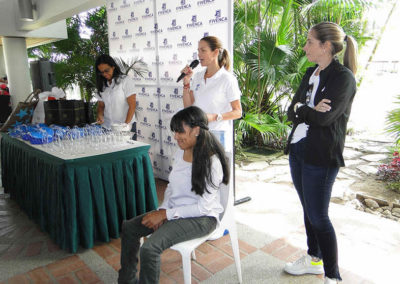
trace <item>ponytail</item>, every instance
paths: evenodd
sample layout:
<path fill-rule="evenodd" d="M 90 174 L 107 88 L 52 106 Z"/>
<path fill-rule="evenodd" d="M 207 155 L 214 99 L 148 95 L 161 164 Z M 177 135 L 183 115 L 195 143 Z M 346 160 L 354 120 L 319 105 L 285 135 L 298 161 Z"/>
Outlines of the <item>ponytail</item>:
<path fill-rule="evenodd" d="M 353 72 L 353 74 L 356 74 L 357 70 L 357 43 L 353 37 L 346 34 L 345 38 L 346 44 L 347 42 L 346 47 L 343 59 L 343 64 Z"/>
<path fill-rule="evenodd" d="M 230 69 L 230 57 L 228 51 L 224 48 L 222 48 L 222 52 L 220 49 L 220 53 L 218 59 L 219 66 L 222 68 L 223 66 L 228 72 Z"/>
<path fill-rule="evenodd" d="M 213 36 L 205 36 L 207 37 L 203 37 L 200 41 L 205 41 L 213 52 L 214 50 L 218 49 L 219 50 L 218 61 L 219 67 L 225 67 L 226 70 L 229 71 L 231 65 L 229 52 L 224 48 L 223 49 L 221 41 L 217 38 L 218 37 Z"/>

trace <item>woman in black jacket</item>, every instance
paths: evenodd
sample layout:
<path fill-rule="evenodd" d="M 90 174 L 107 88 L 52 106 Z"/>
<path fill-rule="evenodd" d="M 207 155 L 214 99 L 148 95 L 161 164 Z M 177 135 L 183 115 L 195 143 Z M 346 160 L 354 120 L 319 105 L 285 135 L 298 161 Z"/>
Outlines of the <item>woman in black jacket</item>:
<path fill-rule="evenodd" d="M 343 152 L 347 125 L 353 99 L 356 92 L 356 82 L 354 76 L 357 64 L 356 59 L 357 45 L 354 39 L 344 33 L 341 27 L 334 23 L 328 22 L 322 22 L 312 27 L 309 32 L 304 50 L 309 61 L 316 63 L 316 67 L 308 68 L 288 110 L 289 120 L 293 122 L 293 128 L 289 136 L 287 149 L 293 183 L 297 191 L 303 208 L 308 248 L 307 254 L 295 262 L 286 264 L 285 271 L 294 275 L 300 275 L 308 273 L 317 274 L 325 273 L 325 283 L 336 283 L 341 279 L 338 267 L 338 256 L 336 235 L 328 215 L 328 210 L 332 187 L 340 167 L 344 166 Z M 345 45 L 344 65 L 340 64 L 335 57 L 343 49 Z"/>

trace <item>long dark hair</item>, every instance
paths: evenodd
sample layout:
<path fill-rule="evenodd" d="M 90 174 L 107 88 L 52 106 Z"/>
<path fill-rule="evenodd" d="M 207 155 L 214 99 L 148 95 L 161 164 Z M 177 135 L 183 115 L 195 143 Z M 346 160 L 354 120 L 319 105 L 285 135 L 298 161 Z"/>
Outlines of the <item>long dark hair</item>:
<path fill-rule="evenodd" d="M 176 113 L 172 118 L 170 125 L 171 131 L 180 133 L 185 132 L 183 125 L 193 128 L 197 126 L 200 128 L 199 135 L 197 136 L 197 140 L 193 150 L 192 173 L 191 184 L 192 182 L 192 191 L 201 196 L 207 191 L 206 185 L 209 184 L 216 188 L 220 185 L 212 184 L 211 157 L 216 154 L 221 163 L 223 171 L 223 183 L 228 185 L 230 171 L 223 147 L 215 137 L 208 129 L 208 120 L 206 114 L 199 108 L 195 106 L 190 106 Z"/>
<path fill-rule="evenodd" d="M 208 45 L 212 51 L 213 51 L 217 49 L 219 50 L 218 63 L 220 68 L 225 67 L 225 69 L 229 71 L 230 69 L 231 62 L 230 61 L 230 57 L 228 51 L 224 48 L 223 47 L 221 42 L 217 37 L 213 36 L 206 36 L 201 39 L 201 41 L 205 41 Z"/>
<path fill-rule="evenodd" d="M 118 85 L 119 81 L 119 77 L 123 74 L 113 58 L 110 56 L 106 54 L 101 54 L 103 55 L 98 56 L 95 63 L 96 81 L 96 87 L 98 91 L 99 94 L 103 91 L 105 86 L 106 86 L 107 80 L 108 79 L 104 78 L 98 69 L 99 64 L 106 64 L 110 66 L 110 67 L 114 67 L 113 76 L 113 77 Z"/>

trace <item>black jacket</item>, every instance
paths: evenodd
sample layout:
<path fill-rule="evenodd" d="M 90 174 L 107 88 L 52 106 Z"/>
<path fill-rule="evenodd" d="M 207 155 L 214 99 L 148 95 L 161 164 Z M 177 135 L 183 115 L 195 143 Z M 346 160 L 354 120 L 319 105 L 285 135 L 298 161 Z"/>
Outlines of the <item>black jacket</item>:
<path fill-rule="evenodd" d="M 331 110 L 325 113 L 317 111 L 306 105 L 298 108 L 296 114 L 294 111 L 294 105 L 298 102 L 305 104 L 306 100 L 306 95 L 309 85 L 309 79 L 317 66 L 309 68 L 306 72 L 288 110 L 288 119 L 293 122 L 293 127 L 288 140 L 288 144 L 285 152 L 288 153 L 290 148 L 290 142 L 297 125 L 304 122 L 309 125 L 305 142 L 304 162 L 318 166 L 337 167 L 344 166 L 343 151 L 348 121 L 354 96 L 356 92 L 356 82 L 353 73 L 347 68 L 334 59 L 329 66 L 320 72 L 320 80 L 313 104 L 316 105 L 324 98 L 330 99 Z"/>

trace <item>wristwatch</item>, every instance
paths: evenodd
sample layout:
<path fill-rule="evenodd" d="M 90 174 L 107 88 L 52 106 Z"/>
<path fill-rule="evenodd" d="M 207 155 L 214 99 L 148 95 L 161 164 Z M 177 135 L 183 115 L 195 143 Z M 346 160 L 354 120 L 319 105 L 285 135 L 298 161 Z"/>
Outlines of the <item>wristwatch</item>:
<path fill-rule="evenodd" d="M 223 120 L 222 114 L 217 114 L 216 122 L 217 121 L 218 122 Z"/>

